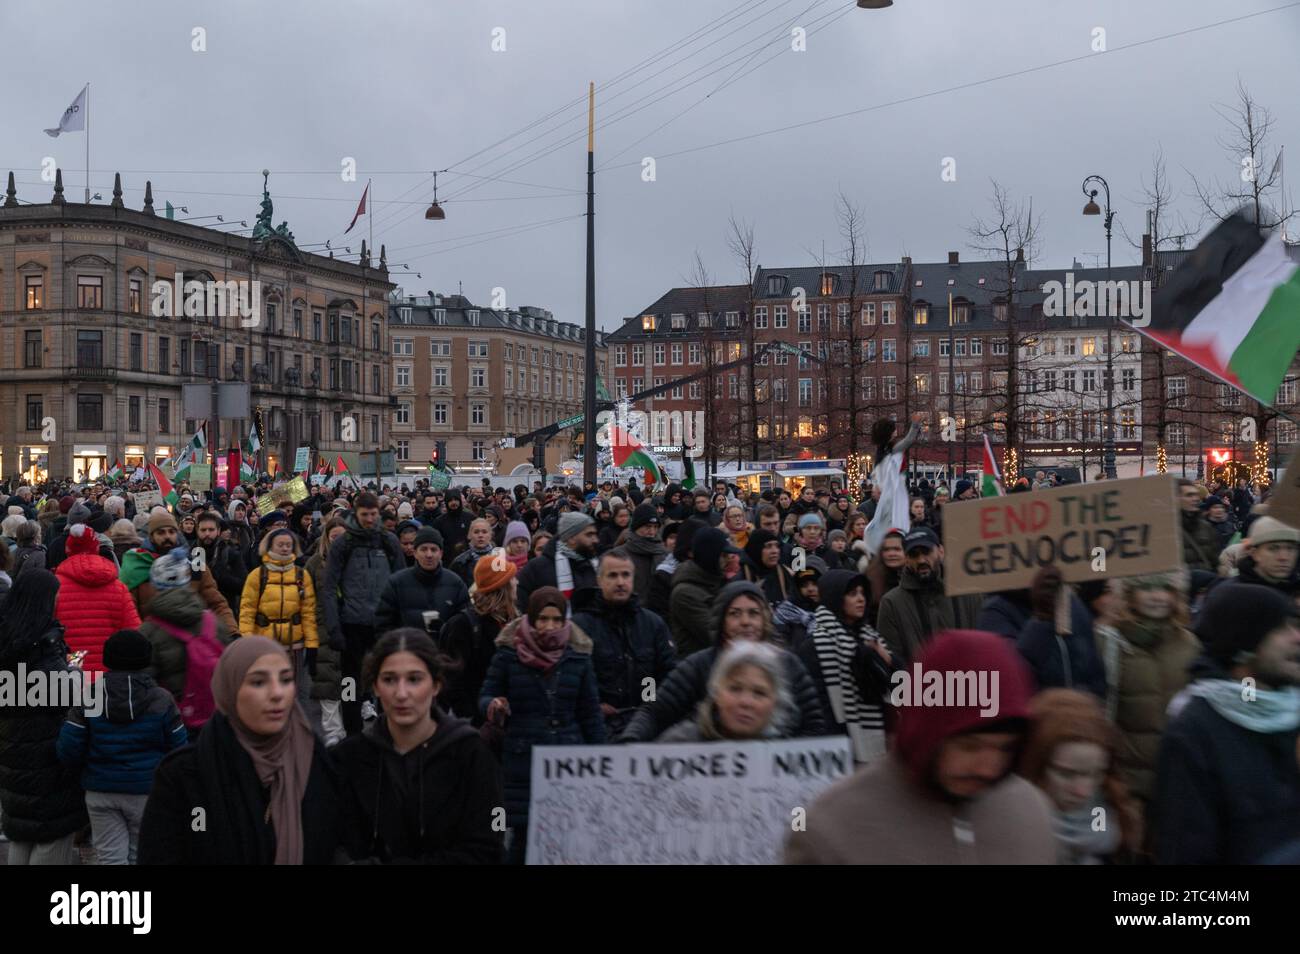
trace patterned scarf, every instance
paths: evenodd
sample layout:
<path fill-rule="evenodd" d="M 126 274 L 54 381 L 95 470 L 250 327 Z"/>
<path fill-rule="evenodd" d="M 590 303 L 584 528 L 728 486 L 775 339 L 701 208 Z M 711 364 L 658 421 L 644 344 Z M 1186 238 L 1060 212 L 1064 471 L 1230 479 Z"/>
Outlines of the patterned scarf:
<path fill-rule="evenodd" d="M 571 624 L 567 619 L 562 627 L 545 634 L 538 633 L 529 623 L 527 616 L 522 616 L 518 620 L 514 635 L 514 647 L 522 664 L 548 673 L 558 662 L 568 645 L 571 632 Z"/>
<path fill-rule="evenodd" d="M 555 549 L 556 588 L 560 590 L 567 599 L 571 596 L 574 586 L 570 561 L 580 561 L 587 560 L 594 570 L 598 565 L 598 560 L 594 558 L 586 558 L 563 542 L 559 542 Z"/>
<path fill-rule="evenodd" d="M 855 761 L 863 763 L 869 762 L 884 754 L 886 746 L 883 710 L 880 704 L 863 698 L 852 672 L 852 662 L 861 644 L 878 640 L 878 633 L 864 622 L 855 634 L 850 634 L 838 618 L 826 606 L 818 606 L 813 616 L 812 638 L 835 721 L 845 725 L 852 744 Z"/>

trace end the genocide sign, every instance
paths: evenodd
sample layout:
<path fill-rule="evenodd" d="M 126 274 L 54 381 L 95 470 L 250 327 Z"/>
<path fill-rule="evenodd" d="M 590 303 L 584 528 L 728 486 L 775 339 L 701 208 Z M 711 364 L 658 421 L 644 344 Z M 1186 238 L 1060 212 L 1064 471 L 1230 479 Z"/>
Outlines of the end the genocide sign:
<path fill-rule="evenodd" d="M 944 508 L 944 569 L 946 594 L 957 595 L 1026 588 L 1041 567 L 1055 564 L 1067 582 L 1164 572 L 1182 567 L 1182 543 L 1175 479 L 1167 474 L 1148 477 L 1084 484 L 950 504 Z"/>

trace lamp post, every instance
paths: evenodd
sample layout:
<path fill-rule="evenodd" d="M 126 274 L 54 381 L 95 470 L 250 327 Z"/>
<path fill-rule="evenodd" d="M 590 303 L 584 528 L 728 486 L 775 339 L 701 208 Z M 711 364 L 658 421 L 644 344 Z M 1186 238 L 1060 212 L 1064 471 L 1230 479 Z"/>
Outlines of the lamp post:
<path fill-rule="evenodd" d="M 1106 329 L 1106 424 L 1104 442 L 1104 472 L 1107 479 L 1117 478 L 1114 427 L 1114 394 L 1113 331 L 1116 316 L 1109 314 Z M 1104 196 L 1104 220 L 1107 248 L 1107 283 L 1111 282 L 1111 244 L 1114 213 L 1111 208 L 1108 183 L 1101 176 L 1090 175 L 1083 181 L 1082 189 L 1088 200 L 1083 210 L 1083 215 L 1102 215 L 1103 209 L 1095 202 L 1100 190 L 1088 187 L 1094 183 L 1100 184 Z"/>

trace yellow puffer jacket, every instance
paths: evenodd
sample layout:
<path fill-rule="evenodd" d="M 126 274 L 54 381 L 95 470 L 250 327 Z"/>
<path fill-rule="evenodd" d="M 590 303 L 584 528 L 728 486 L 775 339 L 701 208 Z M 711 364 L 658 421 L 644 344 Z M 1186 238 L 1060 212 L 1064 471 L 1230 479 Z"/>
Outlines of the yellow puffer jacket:
<path fill-rule="evenodd" d="M 269 553 L 262 556 L 262 566 L 251 571 L 246 579 L 240 602 L 240 633 L 266 636 L 288 647 L 301 643 L 303 648 L 319 648 L 316 613 L 316 601 L 312 577 L 305 569 L 294 565 L 291 558 L 288 562 L 277 562 Z M 257 618 L 260 612 L 268 621 L 265 625 L 258 625 Z M 263 567 L 267 581 L 262 585 Z"/>

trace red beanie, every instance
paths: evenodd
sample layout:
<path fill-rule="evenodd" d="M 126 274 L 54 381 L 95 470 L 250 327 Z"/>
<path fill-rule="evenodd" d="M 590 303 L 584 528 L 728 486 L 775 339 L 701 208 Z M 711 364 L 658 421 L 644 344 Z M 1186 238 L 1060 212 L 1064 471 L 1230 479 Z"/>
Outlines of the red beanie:
<path fill-rule="evenodd" d="M 59 502 L 59 509 L 61 514 L 66 515 L 74 505 L 76 501 L 74 497 L 70 495 L 64 495 Z"/>

